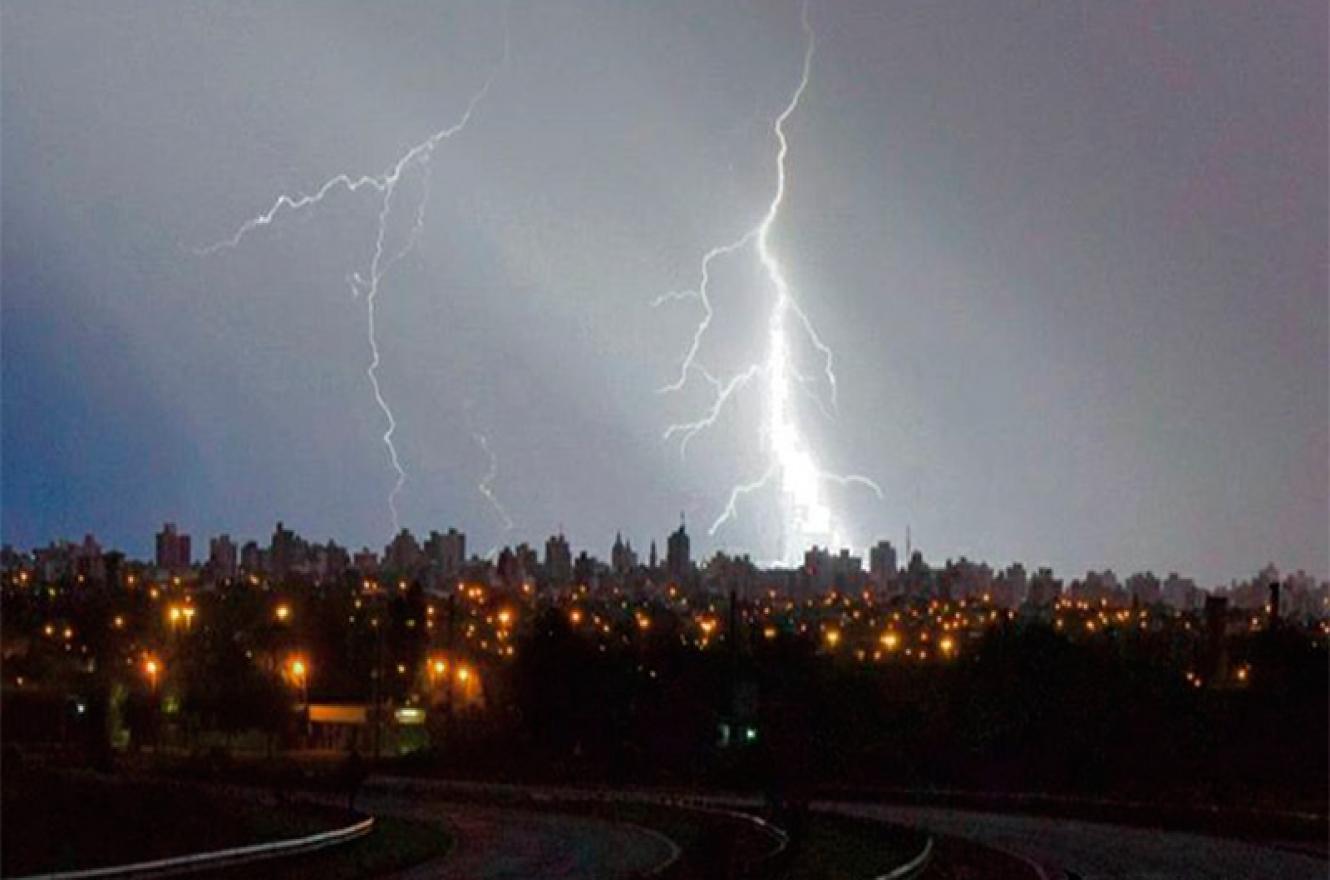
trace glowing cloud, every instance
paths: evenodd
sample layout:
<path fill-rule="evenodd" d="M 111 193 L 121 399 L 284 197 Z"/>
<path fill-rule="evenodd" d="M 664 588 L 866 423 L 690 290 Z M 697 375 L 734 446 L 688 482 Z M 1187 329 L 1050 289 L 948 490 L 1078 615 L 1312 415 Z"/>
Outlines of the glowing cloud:
<path fill-rule="evenodd" d="M 805 3 L 800 14 L 805 44 L 799 84 L 771 127 L 777 142 L 775 193 L 759 222 L 736 240 L 709 250 L 702 259 L 700 283 L 696 289 L 665 294 L 654 301 L 653 305 L 695 298 L 704 309 L 681 363 L 678 379 L 662 388 L 662 392 L 680 391 L 695 373 L 713 389 L 712 403 L 698 419 L 668 426 L 664 438 L 680 437 L 681 455 L 696 434 L 714 425 L 736 393 L 760 377 L 765 380 L 765 414 L 762 435 L 769 464 L 759 478 L 733 486 L 726 505 L 710 527 L 711 535 L 738 515 L 738 502 L 745 496 L 774 484 L 778 486 L 782 528 L 779 560 L 794 564 L 809 544 L 837 545 L 843 541 L 840 528 L 825 496 L 826 483 L 866 486 L 881 499 L 881 488 L 867 476 L 836 474 L 822 469 L 799 428 L 798 415 L 791 400 L 794 389 L 807 390 L 812 381 L 797 369 L 790 347 L 791 323 L 818 353 L 831 398 L 829 413 L 837 407 L 837 386 L 832 350 L 820 338 L 806 312 L 799 305 L 780 261 L 769 242 L 785 196 L 789 145 L 784 126 L 798 107 L 809 83 L 815 40 Z M 767 319 L 766 358 L 722 380 L 699 363 L 699 351 L 713 318 L 710 287 L 712 264 L 717 259 L 740 253 L 753 246 L 773 296 Z"/>

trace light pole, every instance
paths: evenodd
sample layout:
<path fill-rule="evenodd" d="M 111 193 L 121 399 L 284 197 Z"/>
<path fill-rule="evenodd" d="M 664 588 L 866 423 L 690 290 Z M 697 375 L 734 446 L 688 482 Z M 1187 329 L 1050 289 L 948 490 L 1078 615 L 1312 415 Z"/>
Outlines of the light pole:
<path fill-rule="evenodd" d="M 442 658 L 436 657 L 429 661 L 428 666 L 428 671 L 431 684 L 432 687 L 436 686 L 442 681 L 446 686 L 447 680 L 448 664 L 446 660 Z"/>
<path fill-rule="evenodd" d="M 143 669 L 148 679 L 152 696 L 150 708 L 150 730 L 153 748 L 155 754 L 158 748 L 157 735 L 157 728 L 159 720 L 159 708 L 157 704 L 158 686 L 159 677 L 162 671 L 162 664 L 155 657 L 149 656 L 144 659 Z"/>
<path fill-rule="evenodd" d="M 300 688 L 302 706 L 305 717 L 307 743 L 312 735 L 312 722 L 310 716 L 310 709 L 308 697 L 308 680 L 309 670 L 305 661 L 300 658 L 294 658 L 290 664 L 290 672 L 293 679 Z"/>

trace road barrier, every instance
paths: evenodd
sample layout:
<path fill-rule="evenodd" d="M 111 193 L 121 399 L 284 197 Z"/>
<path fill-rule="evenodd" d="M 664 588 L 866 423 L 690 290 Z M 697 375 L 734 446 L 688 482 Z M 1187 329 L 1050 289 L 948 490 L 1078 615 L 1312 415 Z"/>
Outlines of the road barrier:
<path fill-rule="evenodd" d="M 927 868 L 931 860 L 934 847 L 934 838 L 930 835 L 926 840 L 921 852 L 907 862 L 873 879 L 876 880 L 911 880 L 920 876 Z"/>
<path fill-rule="evenodd" d="M 307 853 L 342 844 L 365 836 L 373 830 L 375 818 L 370 817 L 352 825 L 309 836 L 183 856 L 166 858 L 123 865 L 66 872 L 30 875 L 12 880 L 106 880 L 110 878 L 161 878 Z"/>

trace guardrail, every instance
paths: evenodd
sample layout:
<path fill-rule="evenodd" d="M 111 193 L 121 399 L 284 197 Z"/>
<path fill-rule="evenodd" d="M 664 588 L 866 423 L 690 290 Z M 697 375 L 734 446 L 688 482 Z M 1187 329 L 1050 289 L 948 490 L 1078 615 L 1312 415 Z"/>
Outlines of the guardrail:
<path fill-rule="evenodd" d="M 418 791 L 430 790 L 469 793 L 500 793 L 537 803 L 565 801 L 648 804 L 711 813 L 750 823 L 769 836 L 773 843 L 773 848 L 759 860 L 763 863 L 780 855 L 789 845 L 789 833 L 752 811 L 761 802 L 754 798 L 734 795 L 694 795 L 633 789 L 622 790 L 583 788 L 568 786 L 529 787 L 500 783 L 481 783 L 447 780 L 425 780 L 397 777 L 376 777 L 375 782 L 385 786 Z M 931 863 L 935 847 L 935 838 L 929 834 L 920 851 L 908 861 L 871 880 L 914 880 L 922 875 Z M 651 875 L 656 875 L 672 865 L 675 859 L 671 859 Z"/>
<path fill-rule="evenodd" d="M 371 833 L 375 819 L 370 817 L 362 821 L 346 827 L 304 837 L 122 865 L 66 872 L 30 875 L 12 880 L 102 880 L 106 878 L 162 878 L 204 870 L 232 866 L 308 853 L 354 840 Z"/>
<path fill-rule="evenodd" d="M 928 866 L 931 860 L 934 846 L 934 838 L 930 835 L 926 840 L 923 848 L 920 853 L 907 862 L 873 879 L 874 880 L 911 880 L 920 876 Z"/>

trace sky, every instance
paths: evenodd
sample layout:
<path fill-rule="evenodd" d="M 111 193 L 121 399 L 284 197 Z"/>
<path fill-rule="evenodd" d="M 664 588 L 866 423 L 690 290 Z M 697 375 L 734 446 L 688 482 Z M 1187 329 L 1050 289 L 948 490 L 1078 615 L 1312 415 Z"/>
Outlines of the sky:
<path fill-rule="evenodd" d="M 562 531 L 603 557 L 618 531 L 644 552 L 686 516 L 696 555 L 722 548 L 769 560 L 780 553 L 784 504 L 775 485 L 746 495 L 712 535 L 734 485 L 758 478 L 769 464 L 762 385 L 745 388 L 683 455 L 668 426 L 704 415 L 714 393 L 700 373 L 669 393 L 703 311 L 696 297 L 652 304 L 661 294 L 697 288 L 704 253 L 740 237 L 763 217 L 778 186 L 775 121 L 798 87 L 805 43 L 797 3 L 741 0 L 671 3 L 110 3 L 6 0 L 0 7 L 0 532 L 22 548 L 92 531 L 105 543 L 146 555 L 163 520 L 194 534 L 266 538 L 278 518 L 308 537 L 379 547 L 391 536 L 393 471 L 368 373 L 367 299 L 347 282 L 373 261 L 383 195 L 343 188 L 209 253 L 282 194 L 312 193 L 334 175 L 383 175 L 414 146 L 457 121 L 490 78 L 465 127 L 399 179 L 384 236 L 389 250 L 415 245 L 382 275 L 374 299 L 379 384 L 397 424 L 393 439 L 407 480 L 394 503 L 413 532 L 460 526 L 476 551 Z M 836 404 L 817 349 L 793 331 L 798 429 L 820 468 L 878 484 L 821 487 L 847 544 L 911 540 L 926 556 L 1049 565 L 1068 577 L 1092 569 L 1179 571 L 1210 585 L 1252 575 L 1264 562 L 1330 575 L 1330 330 L 1327 319 L 1327 6 L 1322 2 L 1039 3 L 812 0 L 807 12 L 816 43 L 807 87 L 787 121 L 786 187 L 769 239 L 797 301 L 834 357 Z M 724 378 L 767 358 L 772 291 L 751 248 L 712 263 L 712 317 L 697 358 Z"/>

